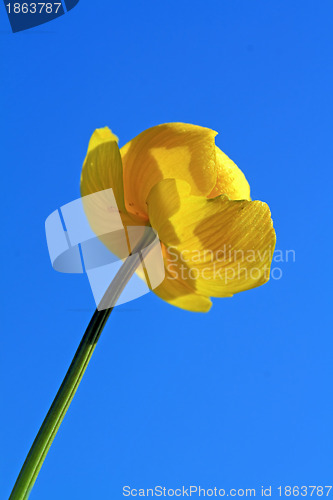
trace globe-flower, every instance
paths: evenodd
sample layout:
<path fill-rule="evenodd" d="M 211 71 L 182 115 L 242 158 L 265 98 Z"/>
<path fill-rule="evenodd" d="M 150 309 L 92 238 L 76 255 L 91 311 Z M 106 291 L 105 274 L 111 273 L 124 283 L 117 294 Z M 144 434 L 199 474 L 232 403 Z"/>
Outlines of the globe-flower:
<path fill-rule="evenodd" d="M 149 246 L 156 238 L 152 230 L 147 231 L 145 226 L 151 226 L 158 234 L 162 251 L 165 276 L 161 284 L 153 291 L 160 297 L 171 304 L 187 310 L 205 312 L 211 308 L 211 297 L 225 297 L 261 285 L 268 280 L 275 240 L 275 235 L 268 205 L 259 201 L 251 201 L 249 185 L 243 173 L 215 144 L 215 132 L 207 128 L 181 123 L 171 123 L 149 128 L 119 150 L 117 137 L 107 128 L 96 130 L 91 138 L 81 174 L 81 191 L 85 211 L 91 227 L 107 247 L 120 258 L 122 251 L 133 253 L 131 258 L 126 258 L 103 297 L 101 303 L 116 304 L 124 288 L 145 257 L 145 252 L 152 252 Z M 78 387 L 103 329 L 113 309 L 113 304 L 96 309 L 86 330 L 66 375 L 25 460 L 9 500 L 22 500 L 28 497 L 54 438 Z M 133 245 L 125 226 L 143 226 L 143 236 Z M 122 235 L 120 244 L 111 227 L 115 219 Z M 109 200 L 110 188 L 114 197 L 110 206 Z M 97 196 L 87 196 L 99 192 Z"/>
<path fill-rule="evenodd" d="M 151 225 L 159 235 L 165 264 L 165 279 L 154 291 L 161 298 L 174 305 L 191 311 L 206 312 L 212 307 L 210 297 L 229 297 L 236 293 L 262 285 L 269 279 L 269 273 L 275 242 L 275 236 L 269 208 L 264 202 L 251 201 L 249 184 L 241 170 L 215 144 L 216 132 L 210 129 L 185 123 L 171 123 L 156 126 L 144 131 L 119 150 L 118 139 L 108 128 L 98 129 L 92 134 L 81 176 L 81 195 L 85 196 L 93 193 L 112 188 L 124 226 Z"/>

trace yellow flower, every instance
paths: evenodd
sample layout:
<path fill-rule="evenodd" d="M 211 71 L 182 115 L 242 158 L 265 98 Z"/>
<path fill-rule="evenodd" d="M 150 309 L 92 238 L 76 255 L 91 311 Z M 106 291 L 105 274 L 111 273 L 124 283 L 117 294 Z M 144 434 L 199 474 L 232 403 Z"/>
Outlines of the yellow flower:
<path fill-rule="evenodd" d="M 229 297 L 236 293 L 262 285 L 269 279 L 270 267 L 275 244 L 275 234 L 268 205 L 259 201 L 251 201 L 249 184 L 241 171 L 215 144 L 216 132 L 208 128 L 182 123 L 170 123 L 156 126 L 144 131 L 119 150 L 117 137 L 107 128 L 96 130 L 91 138 L 81 177 L 81 196 L 112 188 L 124 226 L 151 225 L 158 233 L 161 243 L 165 266 L 165 279 L 154 291 L 161 298 L 174 305 L 187 310 L 205 312 L 211 308 L 211 297 Z"/>

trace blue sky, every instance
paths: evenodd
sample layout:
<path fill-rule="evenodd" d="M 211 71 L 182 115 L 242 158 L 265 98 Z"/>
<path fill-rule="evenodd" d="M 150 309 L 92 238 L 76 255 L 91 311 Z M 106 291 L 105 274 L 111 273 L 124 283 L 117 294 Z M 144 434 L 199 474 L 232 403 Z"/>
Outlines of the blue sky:
<path fill-rule="evenodd" d="M 46 25 L 12 35 L 4 6 L 0 7 L 1 126 L 2 182 L 2 297 L 1 378 L 2 382 L 0 498 L 7 498 L 28 450 L 65 373 L 95 306 L 85 276 L 58 274 L 51 268 L 44 233 L 44 220 L 54 210 L 79 196 L 79 177 L 89 138 L 95 128 L 107 125 L 119 136 L 121 145 L 149 126 L 164 122 L 181 121 L 207 126 L 218 131 L 217 144 L 243 169 L 251 185 L 253 199 L 266 201 L 271 209 L 277 234 L 277 249 L 295 251 L 296 261 L 276 264 L 282 269 L 282 278 L 229 299 L 215 299 L 211 313 L 198 315 L 178 310 L 150 294 L 116 309 L 107 325 L 73 403 L 54 442 L 31 495 L 31 500 L 122 498 L 122 487 L 145 488 L 160 485 L 172 488 L 190 484 L 223 488 L 257 488 L 272 485 L 274 497 L 279 485 L 332 485 L 333 449 L 331 274 L 332 115 L 333 70 L 332 1 L 249 0 L 112 2 L 108 0 L 82 1 L 70 12 Z"/>

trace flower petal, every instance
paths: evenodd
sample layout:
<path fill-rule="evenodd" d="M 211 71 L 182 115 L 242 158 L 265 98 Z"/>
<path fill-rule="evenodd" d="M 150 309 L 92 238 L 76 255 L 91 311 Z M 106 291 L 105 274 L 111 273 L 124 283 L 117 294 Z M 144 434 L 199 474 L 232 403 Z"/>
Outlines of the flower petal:
<path fill-rule="evenodd" d="M 124 171 L 125 202 L 128 211 L 142 217 L 147 217 L 147 210 L 146 201 L 151 188 L 160 181 L 167 178 L 178 178 L 188 182 L 192 190 L 192 194 L 208 195 L 215 186 L 217 177 L 215 162 L 215 140 L 216 132 L 210 129 L 194 125 L 181 123 L 171 123 L 156 126 L 144 131 L 132 140 L 121 149 Z"/>
<path fill-rule="evenodd" d="M 275 244 L 275 235 L 268 205 L 259 201 L 234 201 L 225 196 L 221 196 L 211 199 L 191 195 L 189 186 L 186 182 L 169 179 L 160 182 L 152 189 L 147 200 L 150 221 L 169 252 L 174 248 L 180 255 L 185 267 L 180 278 L 189 287 L 194 289 L 199 294 L 216 297 L 225 297 L 260 285 L 268 281 L 271 262 Z"/>
<path fill-rule="evenodd" d="M 179 308 L 194 312 L 208 312 L 212 305 L 211 300 L 207 297 L 199 294 L 189 288 L 180 280 L 174 277 L 166 267 L 165 271 L 166 275 L 162 283 L 158 287 L 153 290 L 155 294 L 165 301 Z"/>
<path fill-rule="evenodd" d="M 90 140 L 86 157 L 82 168 L 80 188 L 81 190 L 81 196 L 85 196 L 97 192 L 112 188 L 120 211 L 125 211 L 125 207 L 123 189 L 123 174 L 122 163 L 118 145 L 118 139 L 111 131 L 108 127 L 95 130 Z"/>
<path fill-rule="evenodd" d="M 244 174 L 230 158 L 217 147 L 216 148 L 216 157 L 217 177 L 217 181 L 215 186 L 207 198 L 213 198 L 220 195 L 225 194 L 232 200 L 250 200 L 250 187 Z"/>
<path fill-rule="evenodd" d="M 183 282 L 177 278 L 177 275 L 180 271 L 175 260 L 175 254 L 169 255 L 165 246 L 161 243 L 162 252 L 164 260 L 164 267 L 165 277 L 158 287 L 152 289 L 153 292 L 163 300 L 174 306 L 193 312 L 208 312 L 212 305 L 211 300 L 207 297 L 196 293 L 195 289 L 188 283 Z M 146 275 L 142 268 L 138 268 L 136 274 L 146 282 Z"/>
<path fill-rule="evenodd" d="M 80 187 L 82 197 L 112 188 L 117 207 L 124 225 L 133 225 L 133 218 L 127 213 L 124 198 L 123 175 L 123 170 L 121 157 L 118 145 L 118 138 L 113 134 L 109 128 L 96 129 L 90 140 L 86 157 L 82 169 Z M 105 225 L 109 224 L 109 216 L 105 212 L 105 207 L 102 202 L 100 206 L 93 207 L 89 203 L 89 214 L 87 214 L 93 230 L 97 231 L 95 226 L 98 224 L 99 228 L 98 234 L 102 234 L 103 219 L 105 219 Z M 145 224 L 147 221 L 139 221 L 138 224 Z M 103 194 L 101 194 L 101 201 L 103 198 Z M 135 222 L 138 222 L 136 217 Z"/>

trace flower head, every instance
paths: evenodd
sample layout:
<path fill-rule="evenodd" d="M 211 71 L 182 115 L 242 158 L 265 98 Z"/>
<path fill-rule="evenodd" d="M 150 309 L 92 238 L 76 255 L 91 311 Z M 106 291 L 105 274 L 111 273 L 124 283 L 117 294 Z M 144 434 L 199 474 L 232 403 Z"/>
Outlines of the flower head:
<path fill-rule="evenodd" d="M 241 170 L 215 144 L 216 132 L 208 128 L 182 123 L 172 123 L 155 126 L 144 131 L 119 150 L 117 137 L 107 128 L 97 129 L 91 137 L 81 176 L 81 195 L 85 196 L 93 193 L 112 188 L 124 226 L 151 225 L 158 233 L 161 243 L 165 267 L 165 279 L 154 291 L 161 298 L 174 305 L 187 310 L 205 312 L 211 308 L 211 297 L 229 297 L 236 293 L 262 285 L 269 279 L 270 267 L 275 244 L 275 234 L 268 205 L 259 201 L 251 201 L 249 184 Z"/>

